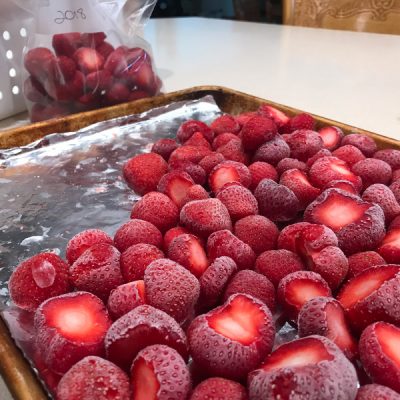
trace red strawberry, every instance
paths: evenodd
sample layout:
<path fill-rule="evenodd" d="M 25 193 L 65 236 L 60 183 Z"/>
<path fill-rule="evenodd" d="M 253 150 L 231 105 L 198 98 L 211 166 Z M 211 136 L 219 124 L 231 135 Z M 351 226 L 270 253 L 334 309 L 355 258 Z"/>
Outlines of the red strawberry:
<path fill-rule="evenodd" d="M 121 255 L 120 264 L 123 277 L 126 282 L 129 282 L 143 279 L 145 270 L 150 263 L 157 259 L 164 258 L 164 253 L 155 246 L 150 244 L 141 243 L 135 244 L 127 248 Z"/>
<path fill-rule="evenodd" d="M 369 384 L 361 387 L 358 389 L 356 400 L 400 400 L 400 395 L 396 392 L 385 386 L 380 385 L 376 384 Z"/>
<path fill-rule="evenodd" d="M 193 186 L 194 182 L 190 175 L 183 171 L 173 171 L 164 175 L 160 180 L 157 189 L 160 192 L 165 194 L 180 208 L 184 205 L 184 201 L 187 195 L 189 188 Z"/>
<path fill-rule="evenodd" d="M 167 259 L 161 259 L 152 262 L 145 271 L 144 279 L 146 298 L 148 304 L 161 310 L 172 316 L 177 322 L 183 323 L 187 320 L 199 297 L 200 291 L 200 286 L 198 281 L 194 275 L 182 266 L 175 262 Z M 175 241 L 180 239 L 178 237 Z"/>
<path fill-rule="evenodd" d="M 361 361 L 365 370 L 373 382 L 386 386 L 398 392 L 400 391 L 400 363 L 398 350 L 398 346 L 400 342 L 400 329 L 394 325 L 383 322 L 376 322 L 365 329 L 360 338 L 359 347 Z"/>
<path fill-rule="evenodd" d="M 274 342 L 275 329 L 271 313 L 265 304 L 248 295 L 242 294 L 237 294 L 230 297 L 225 304 L 193 320 L 188 330 L 188 340 L 192 358 L 200 367 L 206 370 L 211 374 L 230 379 L 242 379 L 246 377 L 247 373 L 254 369 L 271 350 Z"/>
<path fill-rule="evenodd" d="M 71 80 L 75 75 L 77 71 L 77 66 L 75 62 L 71 58 L 64 56 L 60 56 L 52 59 L 49 70 L 49 75 L 48 79 L 52 80 L 56 83 L 65 83 Z"/>
<path fill-rule="evenodd" d="M 388 230 L 391 231 L 389 230 L 400 228 L 400 216 L 397 217 L 393 220 L 389 226 Z"/>
<path fill-rule="evenodd" d="M 262 179 L 270 179 L 274 181 L 278 181 L 278 173 L 276 169 L 272 165 L 265 162 L 255 162 L 248 167 L 252 178 L 252 182 L 250 188 L 252 190 L 254 190 Z"/>
<path fill-rule="evenodd" d="M 103 231 L 98 229 L 88 229 L 77 234 L 71 238 L 67 245 L 66 252 L 66 257 L 69 264 L 71 265 L 79 258 L 82 253 L 92 246 L 96 244 L 103 243 L 112 244 L 113 242 L 112 238 L 107 234 Z"/>
<path fill-rule="evenodd" d="M 279 231 L 275 224 L 267 218 L 259 215 L 250 215 L 239 220 L 235 223 L 234 230 L 234 234 L 242 241 L 250 246 L 257 255 L 265 251 L 276 248 L 276 244 L 279 233 Z"/>
<path fill-rule="evenodd" d="M 303 162 L 293 158 L 285 158 L 281 160 L 280 160 L 276 167 L 276 169 L 279 175 L 283 174 L 283 172 L 284 172 L 291 169 L 297 169 L 307 173 L 308 169 L 307 165 Z"/>
<path fill-rule="evenodd" d="M 298 314 L 301 309 L 306 302 L 316 297 L 325 296 L 331 296 L 331 291 L 325 280 L 317 273 L 309 271 L 297 271 L 287 275 L 280 280 L 277 291 L 277 297 L 279 302 L 283 308 L 288 319 L 296 322 Z"/>
<path fill-rule="evenodd" d="M 289 250 L 293 252 L 297 252 L 297 246 L 296 242 L 301 232 L 306 226 L 311 225 L 307 222 L 299 222 L 287 226 L 282 230 L 278 238 L 278 248 L 283 249 Z"/>
<path fill-rule="evenodd" d="M 341 142 L 341 145 L 352 145 L 360 149 L 366 157 L 371 157 L 377 150 L 377 146 L 374 140 L 370 137 L 366 135 L 362 134 L 351 134 L 344 136 Z"/>
<path fill-rule="evenodd" d="M 381 241 L 385 235 L 384 217 L 382 209 L 377 205 L 363 201 L 358 197 L 337 189 L 328 189 L 321 194 L 315 201 L 308 206 L 304 213 L 304 219 L 310 222 L 324 224 L 333 230 L 337 235 L 339 242 L 339 247 L 347 254 L 374 249 Z"/>
<path fill-rule="evenodd" d="M 168 257 L 172 260 L 182 265 L 198 278 L 201 276 L 208 267 L 209 263 L 204 249 L 200 241 L 196 236 L 189 234 L 182 234 L 174 239 L 170 244 L 168 248 Z"/>
<path fill-rule="evenodd" d="M 130 395 L 129 379 L 125 372 L 112 363 L 99 357 L 93 356 L 88 356 L 83 359 L 73 366 L 62 378 L 57 388 L 57 400 L 109 400 L 113 397 L 116 399 L 128 399 Z"/>
<path fill-rule="evenodd" d="M 189 394 L 191 387 L 191 380 L 190 373 L 185 362 L 177 351 L 167 346 L 155 344 L 140 351 L 134 360 L 131 367 L 131 376 L 130 380 L 132 389 L 132 393 L 131 398 L 137 400 L 146 400 L 150 399 L 165 400 L 177 400 L 186 399 Z"/>
<path fill-rule="evenodd" d="M 128 160 L 123 167 L 123 171 L 124 177 L 130 187 L 140 195 L 142 195 L 151 191 L 155 191 L 162 176 L 167 173 L 168 166 L 164 159 L 160 155 L 153 153 L 147 154 L 140 154 Z"/>
<path fill-rule="evenodd" d="M 259 115 L 259 113 L 257 112 L 245 112 L 235 116 L 236 121 L 239 123 L 240 127 L 244 127 L 242 126 L 248 121 L 255 116 Z"/>
<path fill-rule="evenodd" d="M 85 33 L 81 34 L 81 39 L 83 46 L 90 47 L 95 47 L 103 43 L 106 38 L 106 34 L 103 32 L 95 32 L 93 33 Z"/>
<path fill-rule="evenodd" d="M 82 253 L 78 259 L 73 264 L 70 268 L 70 275 L 71 281 L 75 288 L 82 291 L 87 291 L 92 293 L 104 300 L 108 298 L 110 291 L 123 283 L 120 265 L 120 252 L 114 247 L 107 243 L 99 243 L 92 246 Z"/>
<path fill-rule="evenodd" d="M 241 141 L 229 141 L 228 143 L 222 146 L 217 148 L 216 151 L 222 154 L 226 160 L 234 161 L 246 165 L 250 164 L 249 163 L 249 157 L 247 153 L 245 151 L 242 145 Z"/>
<path fill-rule="evenodd" d="M 229 282 L 224 292 L 223 301 L 227 301 L 230 296 L 239 293 L 247 294 L 261 301 L 267 305 L 271 312 L 275 311 L 276 302 L 275 297 L 275 289 L 273 284 L 262 274 L 249 270 L 241 270 L 233 276 L 233 277 Z"/>
<path fill-rule="evenodd" d="M 189 202 L 197 200 L 204 200 L 210 198 L 210 197 L 207 191 L 200 185 L 193 185 L 187 190 L 186 195 L 182 201 L 183 205 Z"/>
<path fill-rule="evenodd" d="M 82 46 L 81 34 L 77 32 L 73 32 L 69 33 L 55 34 L 52 40 L 52 45 L 57 55 L 63 55 L 72 58 L 77 49 Z"/>
<path fill-rule="evenodd" d="M 164 242 L 163 247 L 167 252 L 169 247 L 169 246 L 175 238 L 183 234 L 190 233 L 187 229 L 186 229 L 182 227 L 178 226 L 173 228 L 172 228 L 165 233 L 164 236 Z"/>
<path fill-rule="evenodd" d="M 295 194 L 299 201 L 301 209 L 305 209 L 309 203 L 311 203 L 320 194 L 321 190 L 313 186 L 310 182 L 306 174 L 298 169 L 286 170 L 281 176 L 279 183 L 287 187 Z"/>
<path fill-rule="evenodd" d="M 185 172 L 190 175 L 195 184 L 204 185 L 206 181 L 206 173 L 202 167 L 189 161 L 182 161 L 180 162 L 176 162 L 172 165 L 170 165 L 170 170 L 174 170 L 181 171 Z"/>
<path fill-rule="evenodd" d="M 205 380 L 198 385 L 193 391 L 189 399 L 190 400 L 223 400 L 227 399 L 234 400 L 246 400 L 248 399 L 245 387 L 238 383 L 224 378 L 213 377 Z"/>
<path fill-rule="evenodd" d="M 233 140 L 234 141 L 241 143 L 241 139 L 236 135 L 232 133 L 226 132 L 228 133 L 223 133 L 218 136 L 213 140 L 212 144 L 212 148 L 215 150 L 227 144 L 231 141 Z"/>
<path fill-rule="evenodd" d="M 395 170 L 400 169 L 400 150 L 394 149 L 385 149 L 377 151 L 375 154 L 374 152 L 373 158 L 379 159 L 389 164 L 393 170 Z"/>
<path fill-rule="evenodd" d="M 188 120 L 181 125 L 178 130 L 177 134 L 177 138 L 180 143 L 184 143 L 196 132 L 201 132 L 206 139 L 207 139 L 209 143 L 212 143 L 214 137 L 214 133 L 212 129 L 208 125 L 203 122 L 194 120 Z"/>
<path fill-rule="evenodd" d="M 249 395 L 252 400 L 273 399 L 288 399 L 293 398 L 314 400 L 349 399 L 354 399 L 357 392 L 358 381 L 355 368 L 335 344 L 328 339 L 321 336 L 314 335 L 304 338 L 298 339 L 280 346 L 268 356 L 259 369 L 251 372 L 248 378 Z"/>
<path fill-rule="evenodd" d="M 156 75 L 152 68 L 151 62 L 149 57 L 146 53 L 143 58 L 144 60 L 139 67 L 134 69 L 134 83 L 141 89 L 145 90 L 151 95 L 155 95 L 158 91 L 162 84 L 158 84 Z"/>
<path fill-rule="evenodd" d="M 148 346 L 155 344 L 164 344 L 175 349 L 183 357 L 187 360 L 187 345 L 185 333 L 176 321 L 170 316 L 164 312 L 149 305 L 143 305 L 137 307 L 114 322 L 108 330 L 104 341 L 105 345 L 107 358 L 125 370 L 129 369 L 133 360 L 141 350 Z"/>
<path fill-rule="evenodd" d="M 285 126 L 282 127 L 283 132 L 286 133 L 291 133 L 297 130 L 314 130 L 315 126 L 315 118 L 310 115 L 306 113 L 302 113 L 290 118 L 290 119 Z"/>
<path fill-rule="evenodd" d="M 102 43 L 96 46 L 96 51 L 106 60 L 107 60 L 110 54 L 115 50 L 113 46 L 110 43 L 106 42 L 102 42 Z"/>
<path fill-rule="evenodd" d="M 296 234 L 294 241 L 296 252 L 305 257 L 310 257 L 328 246 L 338 246 L 338 240 L 334 232 L 326 226 L 318 224 L 306 224 L 308 225 L 301 226 L 301 228 Z"/>
<path fill-rule="evenodd" d="M 362 195 L 362 199 L 371 203 L 375 203 L 379 205 L 382 209 L 384 213 L 385 217 L 386 224 L 390 223 L 396 216 L 400 214 L 400 206 L 395 197 L 392 191 L 386 185 L 380 184 L 373 184 L 366 189 Z"/>
<path fill-rule="evenodd" d="M 290 119 L 285 113 L 267 104 L 261 104 L 258 110 L 258 113 L 272 119 L 276 124 L 279 129 L 288 123 Z"/>
<path fill-rule="evenodd" d="M 128 100 L 130 96 L 130 91 L 128 87 L 124 83 L 120 82 L 116 82 L 107 90 L 106 95 L 106 99 L 108 104 L 111 105 L 117 104 L 119 103 L 128 101 Z"/>
<path fill-rule="evenodd" d="M 400 180 L 394 180 L 392 184 L 389 187 L 390 189 L 393 193 L 398 203 L 400 199 Z"/>
<path fill-rule="evenodd" d="M 212 171 L 215 166 L 224 161 L 225 161 L 225 159 L 223 155 L 215 152 L 216 153 L 211 153 L 210 155 L 206 156 L 199 162 L 199 166 L 203 168 L 207 175 Z"/>
<path fill-rule="evenodd" d="M 119 286 L 112 290 L 108 299 L 107 303 L 107 307 L 110 314 L 113 320 L 116 320 L 135 308 L 146 303 L 145 296 L 145 289 L 143 280 L 137 280 L 139 281 L 130 282 Z"/>
<path fill-rule="evenodd" d="M 142 197 L 139 201 L 135 203 L 130 214 L 132 219 L 139 219 L 147 221 L 151 223 L 155 226 L 162 232 L 164 232 L 173 227 L 177 224 L 179 217 L 179 209 L 171 199 L 163 193 L 155 192 L 149 192 Z"/>
<path fill-rule="evenodd" d="M 363 160 L 366 158 L 362 152 L 356 147 L 352 145 L 345 145 L 336 149 L 332 154 L 333 156 L 338 158 L 346 162 L 350 167 L 359 161 Z"/>
<path fill-rule="evenodd" d="M 301 129 L 295 131 L 288 137 L 286 141 L 290 148 L 291 156 L 292 157 L 304 162 L 321 150 L 323 146 L 323 142 L 321 138 L 318 133 L 312 130 Z"/>
<path fill-rule="evenodd" d="M 182 146 L 174 150 L 170 156 L 169 160 L 169 164 L 172 166 L 174 162 L 189 161 L 195 164 L 197 164 L 207 155 L 211 154 L 211 150 L 205 147 L 191 146 Z"/>
<path fill-rule="evenodd" d="M 77 71 L 74 76 L 70 81 L 61 83 L 57 81 L 51 80 L 46 81 L 45 88 L 50 97 L 51 97 L 55 100 L 62 102 L 68 102 L 72 100 L 77 100 L 81 98 L 84 92 L 84 77 L 81 72 Z"/>
<path fill-rule="evenodd" d="M 188 140 L 184 142 L 184 145 L 189 146 L 195 146 L 204 147 L 211 150 L 211 146 L 210 144 L 201 132 L 195 132 Z"/>
<path fill-rule="evenodd" d="M 349 359 L 353 359 L 358 353 L 357 343 L 350 332 L 347 322 L 346 322 L 343 309 L 339 302 L 332 298 L 328 297 L 316 297 L 306 302 L 300 311 L 298 318 L 298 330 L 300 338 L 312 335 L 318 335 L 326 337 L 338 346 L 345 354 Z"/>
<path fill-rule="evenodd" d="M 353 173 L 345 162 L 335 157 L 322 157 L 315 162 L 311 167 L 309 173 L 309 178 L 311 183 L 316 186 L 321 188 L 325 186 L 329 183 L 334 180 L 345 180 L 349 181 L 354 184 L 357 190 L 361 190 L 362 183 L 361 178 Z"/>
<path fill-rule="evenodd" d="M 290 189 L 283 185 L 278 184 L 270 179 L 263 179 L 254 191 L 254 195 L 258 202 L 260 214 L 261 214 L 275 222 L 280 221 L 287 221 L 293 219 L 299 211 L 300 207 L 299 201 L 294 193 Z"/>
<path fill-rule="evenodd" d="M 272 119 L 259 115 L 252 118 L 247 122 L 244 125 L 242 129 L 241 134 L 243 146 L 246 151 L 254 151 L 263 144 L 273 139 L 277 134 L 277 129 L 276 125 Z"/>
<path fill-rule="evenodd" d="M 400 228 L 391 228 L 388 232 L 384 238 L 377 251 L 387 262 L 392 263 L 400 263 Z"/>
<path fill-rule="evenodd" d="M 57 392 L 57 386 L 60 381 L 62 377 L 61 375 L 57 374 L 50 369 L 48 367 L 45 363 L 43 359 L 44 355 L 42 355 L 40 351 L 36 349 L 31 357 L 32 363 L 35 367 L 40 375 L 41 380 L 45 383 L 46 387 L 52 396 L 55 396 Z"/>
<path fill-rule="evenodd" d="M 135 244 L 143 243 L 153 245 L 161 249 L 162 243 L 162 235 L 160 231 L 152 224 L 146 221 L 141 220 L 137 219 L 132 219 L 120 227 L 115 234 L 114 239 L 114 243 L 116 247 L 120 252 L 124 252 L 126 250 L 131 246 Z"/>
<path fill-rule="evenodd" d="M 233 161 L 225 161 L 220 163 L 210 172 L 209 177 L 209 185 L 213 192 L 216 193 L 223 187 L 225 183 L 232 182 L 240 182 L 243 186 L 248 187 L 250 186 L 252 178 L 249 169 L 243 164 Z"/>
<path fill-rule="evenodd" d="M 391 181 L 392 171 L 390 165 L 385 162 L 381 160 L 371 158 L 367 158 L 358 162 L 352 166 L 352 172 L 358 175 L 362 178 L 363 186 L 365 188 L 375 183 L 387 184 Z"/>
<path fill-rule="evenodd" d="M 100 92 L 106 90 L 107 90 L 111 87 L 112 83 L 112 76 L 110 72 L 106 70 L 102 70 L 98 71 L 95 71 L 88 74 L 86 78 L 86 87 L 94 92 Z"/>
<path fill-rule="evenodd" d="M 53 53 L 48 49 L 43 47 L 38 47 L 28 51 L 24 58 L 24 65 L 27 71 L 37 80 L 42 83 L 46 80 L 51 69 L 52 62 L 55 57 Z"/>
<path fill-rule="evenodd" d="M 328 156 L 332 156 L 332 153 L 327 149 L 323 148 L 320 150 L 307 160 L 306 163 L 307 167 L 309 168 L 313 165 L 315 161 L 321 158 Z"/>
<path fill-rule="evenodd" d="M 253 157 L 253 161 L 259 161 L 266 162 L 274 166 L 278 164 L 281 160 L 290 156 L 290 147 L 280 135 L 276 135 L 273 139 L 265 143 L 257 149 Z"/>
<path fill-rule="evenodd" d="M 77 64 L 79 69 L 84 73 L 88 74 L 92 72 L 100 71 L 103 67 L 105 59 L 94 49 L 86 47 L 81 47 L 74 53 L 73 58 Z"/>
<path fill-rule="evenodd" d="M 322 138 L 324 147 L 329 150 L 334 150 L 339 146 L 344 135 L 342 130 L 339 128 L 335 126 L 326 126 L 318 131 L 319 136 Z"/>
<path fill-rule="evenodd" d="M 44 356 L 45 363 L 56 373 L 63 374 L 77 362 L 87 356 L 92 355 L 102 356 L 104 351 L 104 340 L 107 330 L 111 326 L 111 321 L 103 302 L 93 294 L 85 292 L 75 292 L 51 298 L 42 303 L 35 313 L 36 343 L 39 350 Z"/>
<path fill-rule="evenodd" d="M 348 263 L 349 267 L 348 276 L 349 279 L 354 277 L 358 275 L 362 272 L 370 267 L 380 265 L 385 265 L 386 261 L 377 253 L 374 251 L 365 251 L 367 252 L 362 252 L 351 255 L 348 259 Z"/>
<path fill-rule="evenodd" d="M 337 297 L 345 311 L 349 322 L 357 332 L 361 332 L 365 327 L 374 322 L 381 321 L 398 324 L 400 321 L 400 266 L 388 264 L 369 268 L 347 282 L 342 288 Z"/>
<path fill-rule="evenodd" d="M 225 114 L 217 118 L 211 123 L 210 128 L 215 132 L 215 136 L 223 133 L 230 132 L 228 133 L 238 134 L 240 130 L 241 129 L 239 124 L 233 116 L 228 114 Z"/>
<path fill-rule="evenodd" d="M 70 290 L 70 286 L 68 274 L 68 265 L 59 257 L 52 253 L 41 253 L 27 259 L 18 265 L 13 271 L 8 284 L 11 300 L 19 307 L 25 310 L 34 311 L 41 303 L 49 298 L 66 293 Z"/>
<path fill-rule="evenodd" d="M 227 256 L 233 259 L 236 263 L 239 269 L 253 269 L 256 256 L 250 246 L 243 242 L 235 236 L 228 230 L 220 230 L 210 235 L 207 242 L 207 253 L 211 262 L 217 258 L 223 256 Z"/>
<path fill-rule="evenodd" d="M 153 144 L 151 151 L 160 155 L 161 155 L 167 162 L 172 152 L 179 147 L 178 143 L 173 139 L 166 138 L 164 139 L 160 139 Z"/>
<path fill-rule="evenodd" d="M 220 303 L 220 300 L 229 281 L 237 270 L 237 265 L 230 257 L 222 256 L 223 257 L 216 258 L 202 275 L 199 280 L 200 284 L 200 293 L 199 306 L 203 309 L 208 309 L 215 306 Z"/>
<path fill-rule="evenodd" d="M 46 102 L 47 96 L 47 94 L 45 90 L 39 81 L 36 80 L 33 76 L 29 76 L 24 82 L 24 87 L 23 89 L 24 95 L 29 101 L 37 103 L 42 103 Z"/>
<path fill-rule="evenodd" d="M 121 75 L 121 73 L 128 67 L 127 62 L 126 55 L 128 51 L 128 48 L 124 46 L 120 46 L 110 53 L 107 57 L 106 61 L 104 65 L 104 69 L 108 70 L 112 74 L 117 77 Z"/>
<path fill-rule="evenodd" d="M 358 195 L 358 192 L 354 185 L 354 184 L 349 181 L 343 180 L 334 180 L 325 185 L 323 189 L 324 190 L 332 188 L 340 189 L 344 191 L 354 195 Z"/>
<path fill-rule="evenodd" d="M 214 232 L 226 229 L 230 231 L 232 229 L 232 225 L 228 210 L 219 199 L 207 199 L 205 200 L 199 200 L 190 202 L 183 206 L 180 215 L 180 223 L 196 235 L 206 238 Z"/>

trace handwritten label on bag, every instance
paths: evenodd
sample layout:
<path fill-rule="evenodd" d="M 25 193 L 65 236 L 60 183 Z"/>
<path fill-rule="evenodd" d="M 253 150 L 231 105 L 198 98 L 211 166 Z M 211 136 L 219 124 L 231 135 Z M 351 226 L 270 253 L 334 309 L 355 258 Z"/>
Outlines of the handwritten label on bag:
<path fill-rule="evenodd" d="M 57 24 L 62 24 L 67 21 L 70 21 L 78 19 L 86 20 L 87 18 L 83 8 L 80 8 L 76 10 L 60 10 L 57 12 L 58 16 L 53 21 Z"/>

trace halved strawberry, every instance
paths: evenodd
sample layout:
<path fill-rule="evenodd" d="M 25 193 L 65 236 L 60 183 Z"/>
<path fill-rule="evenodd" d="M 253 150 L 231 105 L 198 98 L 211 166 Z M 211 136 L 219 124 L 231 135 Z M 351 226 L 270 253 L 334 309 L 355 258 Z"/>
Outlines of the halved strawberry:
<path fill-rule="evenodd" d="M 205 272 L 209 265 L 208 259 L 201 242 L 196 236 L 189 234 L 182 234 L 174 239 L 170 244 L 168 248 L 168 257 L 172 260 L 182 265 L 198 278 Z"/>
<path fill-rule="evenodd" d="M 361 332 L 365 327 L 374 322 L 379 321 L 383 321 L 396 324 L 400 324 L 400 265 L 387 265 L 371 267 L 358 275 L 345 284 L 336 298 L 341 304 L 345 311 L 349 322 L 356 331 Z"/>
<path fill-rule="evenodd" d="M 365 252 L 355 253 L 348 258 L 349 269 L 348 274 L 348 279 L 352 278 L 356 276 L 365 270 L 373 266 L 381 265 L 385 265 L 386 263 L 385 259 L 375 251 L 367 251 Z"/>
<path fill-rule="evenodd" d="M 170 155 L 175 149 L 179 147 L 178 143 L 173 139 L 165 138 L 164 139 L 160 139 L 153 144 L 151 151 L 160 155 L 167 161 L 168 161 Z"/>
<path fill-rule="evenodd" d="M 358 382 L 356 372 L 353 366 L 336 345 L 326 338 L 316 335 L 298 339 L 280 346 L 268 356 L 259 369 L 251 372 L 248 378 L 248 385 L 250 398 L 255 400 L 268 399 L 288 399 L 293 398 L 315 400 L 331 400 L 333 393 L 336 399 L 354 399 L 356 395 Z"/>
<path fill-rule="evenodd" d="M 297 246 L 296 241 L 304 227 L 311 224 L 307 222 L 298 222 L 285 226 L 287 227 L 283 228 L 279 235 L 277 244 L 279 249 L 285 249 L 295 253 L 297 250 Z"/>
<path fill-rule="evenodd" d="M 312 335 L 318 335 L 326 337 L 334 342 L 345 354 L 349 359 L 353 359 L 358 353 L 357 343 L 350 331 L 346 321 L 343 308 L 337 300 L 329 297 L 316 297 L 306 302 L 301 309 L 298 316 L 298 330 L 300 338 Z"/>
<path fill-rule="evenodd" d="M 193 180 L 189 174 L 183 171 L 171 171 L 163 176 L 160 180 L 157 187 L 158 191 L 165 194 L 180 208 L 184 205 L 184 200 L 187 194 L 188 189 L 195 184 Z"/>
<path fill-rule="evenodd" d="M 339 128 L 335 126 L 326 126 L 318 131 L 319 136 L 322 138 L 324 147 L 329 150 L 334 150 L 339 146 L 344 135 L 342 130 Z"/>
<path fill-rule="evenodd" d="M 225 183 L 232 182 L 240 182 L 243 186 L 248 187 L 250 186 L 252 180 L 250 170 L 243 164 L 238 162 L 232 161 L 223 161 L 216 166 L 209 174 L 209 185 L 213 192 L 216 193 L 223 187 Z"/>
<path fill-rule="evenodd" d="M 398 351 L 400 344 L 400 328 L 391 324 L 383 322 L 376 322 L 365 329 L 361 336 L 359 344 L 360 355 L 361 361 L 365 370 L 373 382 L 384 385 L 398 392 L 400 391 L 400 356 Z"/>
<path fill-rule="evenodd" d="M 105 61 L 103 57 L 94 49 L 86 47 L 81 47 L 74 53 L 73 58 L 77 64 L 79 69 L 84 73 L 87 74 L 98 71 L 102 70 Z"/>
<path fill-rule="evenodd" d="M 267 104 L 261 104 L 258 110 L 258 113 L 267 117 L 271 118 L 276 124 L 278 128 L 280 128 L 287 124 L 290 118 L 283 112 L 279 110 L 274 107 Z"/>
<path fill-rule="evenodd" d="M 107 331 L 111 324 L 111 320 L 103 303 L 99 298 L 88 292 L 75 292 L 48 299 L 42 303 L 35 313 L 36 343 L 44 358 L 45 363 L 56 373 L 63 374 L 78 361 L 89 355 L 103 356 L 104 350 L 104 339 Z"/>
<path fill-rule="evenodd" d="M 67 56 L 72 58 L 77 49 L 82 46 L 81 34 L 78 32 L 69 32 L 71 33 L 54 34 L 52 40 L 52 45 L 57 55 L 62 55 Z"/>
<path fill-rule="evenodd" d="M 225 114 L 217 118 L 211 123 L 210 128 L 214 131 L 216 136 L 217 135 L 222 134 L 227 132 L 231 133 L 238 134 L 240 130 L 241 129 L 239 124 L 233 116 L 228 114 Z"/>
<path fill-rule="evenodd" d="M 172 164 L 171 163 L 169 168 L 172 172 L 173 170 L 182 171 L 188 173 L 193 180 L 195 184 L 204 185 L 206 181 L 206 173 L 203 168 L 199 165 L 189 161 L 177 161 Z"/>
<path fill-rule="evenodd" d="M 390 229 L 384 238 L 377 251 L 387 262 L 392 263 L 400 263 L 400 228 L 394 228 Z"/>
<path fill-rule="evenodd" d="M 182 227 L 179 226 L 172 228 L 169 230 L 164 234 L 164 239 L 163 248 L 167 253 L 169 246 L 175 238 L 183 234 L 190 233 L 187 229 L 186 229 Z"/>
<path fill-rule="evenodd" d="M 230 297 L 225 304 L 193 320 L 188 330 L 188 339 L 192 357 L 195 362 L 211 374 L 230 379 L 242 379 L 246 377 L 247 373 L 254 369 L 271 350 L 274 342 L 275 329 L 271 313 L 266 305 L 252 297 L 244 294 L 237 294 Z"/>
<path fill-rule="evenodd" d="M 179 128 L 176 136 L 180 143 L 184 143 L 196 132 L 201 132 L 206 139 L 207 139 L 209 143 L 212 143 L 214 137 L 214 133 L 212 129 L 208 125 L 203 122 L 195 120 L 188 120 L 182 124 Z"/>
<path fill-rule="evenodd" d="M 352 145 L 360 149 L 366 157 L 371 157 L 377 150 L 377 145 L 374 140 L 374 139 L 364 134 L 350 134 L 344 136 L 341 142 L 341 145 Z"/>
<path fill-rule="evenodd" d="M 400 398 L 399 393 L 394 391 L 386 386 L 375 384 L 369 384 L 362 386 L 358 389 L 356 400 L 399 400 Z"/>

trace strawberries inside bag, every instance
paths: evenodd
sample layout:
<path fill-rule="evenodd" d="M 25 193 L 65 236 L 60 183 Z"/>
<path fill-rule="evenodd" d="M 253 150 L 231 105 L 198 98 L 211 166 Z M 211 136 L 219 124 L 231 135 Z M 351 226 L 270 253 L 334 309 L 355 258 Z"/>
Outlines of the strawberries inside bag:
<path fill-rule="evenodd" d="M 149 44 L 140 35 L 143 26 L 150 16 L 156 0 L 32 0 L 29 5 L 22 5 L 32 13 L 35 29 L 24 55 L 24 66 L 26 74 L 24 85 L 24 93 L 32 122 L 40 121 L 152 96 L 159 94 L 162 84 L 156 72 Z"/>

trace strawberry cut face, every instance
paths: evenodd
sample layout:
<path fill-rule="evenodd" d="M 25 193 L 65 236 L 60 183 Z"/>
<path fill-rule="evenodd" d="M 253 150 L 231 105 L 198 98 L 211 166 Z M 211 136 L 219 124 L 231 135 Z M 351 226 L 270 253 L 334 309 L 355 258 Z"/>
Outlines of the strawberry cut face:
<path fill-rule="evenodd" d="M 316 297 L 325 295 L 326 290 L 322 287 L 314 282 L 307 279 L 298 279 L 300 280 L 293 281 L 288 285 L 286 293 L 287 295 L 287 299 L 290 303 L 294 305 L 300 309 L 303 304 L 309 300 Z"/>
<path fill-rule="evenodd" d="M 151 364 L 147 362 L 143 359 L 139 359 L 135 364 L 132 373 L 135 377 L 135 381 L 133 385 L 133 398 L 136 400 L 158 400 L 157 394 L 160 388 L 160 385 L 155 374 L 154 369 Z"/>
<path fill-rule="evenodd" d="M 400 330 L 394 326 L 389 324 L 376 324 L 375 330 L 378 340 L 382 350 L 387 357 L 400 369 L 400 354 L 399 350 L 400 346 Z"/>

